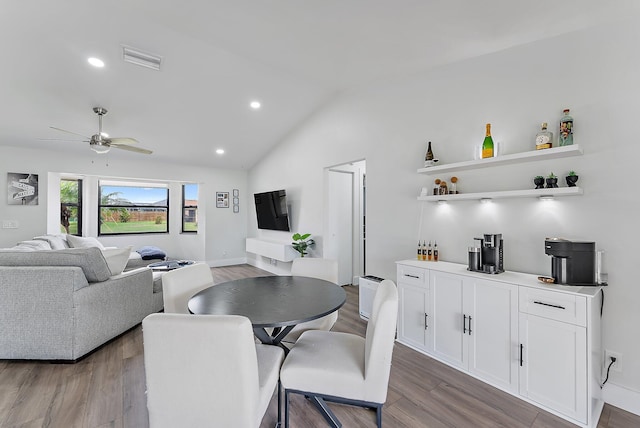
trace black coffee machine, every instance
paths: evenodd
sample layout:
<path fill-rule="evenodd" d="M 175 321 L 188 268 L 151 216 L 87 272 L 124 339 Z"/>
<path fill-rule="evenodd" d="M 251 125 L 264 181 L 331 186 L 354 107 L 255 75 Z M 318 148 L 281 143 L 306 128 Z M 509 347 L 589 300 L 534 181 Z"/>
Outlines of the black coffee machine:
<path fill-rule="evenodd" d="M 473 238 L 480 241 L 480 247 L 473 247 L 469 248 L 469 265 L 468 270 L 492 274 L 496 274 L 504 272 L 503 259 L 503 240 L 501 234 L 484 234 L 482 238 Z"/>
<path fill-rule="evenodd" d="M 560 284 L 582 286 L 592 286 L 597 285 L 595 264 L 596 254 L 595 242 L 574 241 L 558 238 L 545 238 L 545 254 L 551 255 L 551 275 L 554 279 L 555 283 Z"/>

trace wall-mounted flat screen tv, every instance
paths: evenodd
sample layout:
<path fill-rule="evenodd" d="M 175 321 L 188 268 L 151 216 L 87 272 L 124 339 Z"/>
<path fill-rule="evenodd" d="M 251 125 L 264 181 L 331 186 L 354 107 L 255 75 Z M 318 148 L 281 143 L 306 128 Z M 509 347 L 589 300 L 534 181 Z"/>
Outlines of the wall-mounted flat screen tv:
<path fill-rule="evenodd" d="M 258 228 L 262 229 L 286 231 L 290 231 L 287 205 L 286 190 L 273 191 L 254 194 L 254 198 L 256 210 Z"/>

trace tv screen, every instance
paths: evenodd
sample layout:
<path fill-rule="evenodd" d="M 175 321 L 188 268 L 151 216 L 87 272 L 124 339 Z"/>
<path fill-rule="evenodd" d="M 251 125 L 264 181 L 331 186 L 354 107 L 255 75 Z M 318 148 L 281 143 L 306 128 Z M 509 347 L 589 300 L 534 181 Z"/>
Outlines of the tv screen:
<path fill-rule="evenodd" d="M 286 231 L 290 231 L 287 206 L 286 194 L 285 190 L 272 191 L 254 194 L 254 198 L 256 210 L 258 227 L 260 229 L 264 229 Z"/>

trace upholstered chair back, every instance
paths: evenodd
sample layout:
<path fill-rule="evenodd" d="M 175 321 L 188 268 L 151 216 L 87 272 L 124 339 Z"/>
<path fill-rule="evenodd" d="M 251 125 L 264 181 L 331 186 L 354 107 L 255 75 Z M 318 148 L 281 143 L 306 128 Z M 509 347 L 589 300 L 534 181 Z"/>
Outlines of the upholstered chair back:
<path fill-rule="evenodd" d="M 191 297 L 198 292 L 214 284 L 210 267 L 204 263 L 197 263 L 166 272 L 162 277 L 162 281 L 164 308 L 165 313 L 178 313 L 189 314 L 188 302 Z"/>

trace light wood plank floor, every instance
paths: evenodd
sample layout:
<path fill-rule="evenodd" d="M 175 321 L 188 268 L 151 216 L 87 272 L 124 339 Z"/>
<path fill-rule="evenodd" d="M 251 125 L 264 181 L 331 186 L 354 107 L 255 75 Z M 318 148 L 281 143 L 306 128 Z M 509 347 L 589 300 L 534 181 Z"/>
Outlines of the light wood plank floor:
<path fill-rule="evenodd" d="M 75 364 L 59 364 L 44 362 L 0 361 L 0 427 L 121 428 L 144 428 L 148 426 L 148 417 L 146 408 L 142 332 L 139 326 L 114 340 Z M 395 344 L 388 396 L 383 412 L 383 424 L 387 427 L 457 427 L 538 427 L 576 427 L 567 422 L 418 353 L 400 344 Z M 357 287 L 347 286 L 347 304 L 339 312 L 339 319 L 333 330 L 364 335 L 366 325 L 358 316 Z M 291 402 L 291 427 L 326 427 L 325 423 L 309 402 L 301 397 L 293 396 Z M 343 405 L 329 404 L 345 427 L 375 427 L 375 412 Z M 606 404 L 598 428 L 640 427 L 640 417 Z M 212 269 L 216 283 L 244 277 L 269 275 L 269 273 L 246 265 Z M 272 428 L 276 420 L 276 401 L 274 397 L 261 426 Z"/>

